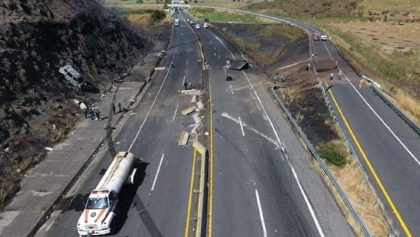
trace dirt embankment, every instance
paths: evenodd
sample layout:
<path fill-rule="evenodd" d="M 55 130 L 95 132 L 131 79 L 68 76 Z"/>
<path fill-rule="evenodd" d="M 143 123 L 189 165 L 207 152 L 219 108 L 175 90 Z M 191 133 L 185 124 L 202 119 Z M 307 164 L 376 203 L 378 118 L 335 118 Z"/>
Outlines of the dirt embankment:
<path fill-rule="evenodd" d="M 93 0 L 5 0 L 0 3 L 0 169 L 0 206 L 8 195 L 17 190 L 20 177 L 24 171 L 36 163 L 45 155 L 44 147 L 50 146 L 64 138 L 82 116 L 72 100 L 75 98 L 90 103 L 97 99 L 100 95 L 80 91 L 71 86 L 57 70 L 67 63 L 74 65 L 90 82 L 102 91 L 112 86 L 113 78 L 116 73 L 126 72 L 147 50 L 145 36 L 134 33 L 129 25 L 108 12 Z"/>
<path fill-rule="evenodd" d="M 286 63 L 286 62 L 300 60 L 308 56 L 308 39 L 305 33 L 301 30 L 291 26 L 279 24 L 239 24 L 217 23 L 212 23 L 214 30 L 223 37 L 226 38 L 242 51 L 247 53 L 256 64 L 267 70 L 272 70 L 277 66 Z"/>

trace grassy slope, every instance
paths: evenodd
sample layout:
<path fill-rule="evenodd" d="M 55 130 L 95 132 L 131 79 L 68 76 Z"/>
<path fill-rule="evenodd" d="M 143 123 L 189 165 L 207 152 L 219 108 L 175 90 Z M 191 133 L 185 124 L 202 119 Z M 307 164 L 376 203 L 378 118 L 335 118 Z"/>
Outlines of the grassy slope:
<path fill-rule="evenodd" d="M 364 71 L 384 85 L 394 94 L 394 98 L 397 103 L 402 108 L 412 115 L 415 120 L 420 121 L 420 75 L 418 67 L 420 63 L 420 49 L 412 50 L 408 53 L 401 53 L 395 52 L 389 55 L 384 54 L 377 48 L 373 47 L 359 38 L 352 32 L 344 31 L 332 23 L 337 22 L 360 22 L 372 20 L 382 20 L 411 22 L 420 20 L 420 4 L 418 0 L 343 0 L 336 1 L 318 0 L 298 0 L 294 1 L 284 0 L 278 0 L 270 3 L 258 3 L 249 5 L 247 8 L 273 14 L 277 14 L 286 15 L 308 21 L 324 29 L 331 34 L 337 44 L 352 61 Z"/>

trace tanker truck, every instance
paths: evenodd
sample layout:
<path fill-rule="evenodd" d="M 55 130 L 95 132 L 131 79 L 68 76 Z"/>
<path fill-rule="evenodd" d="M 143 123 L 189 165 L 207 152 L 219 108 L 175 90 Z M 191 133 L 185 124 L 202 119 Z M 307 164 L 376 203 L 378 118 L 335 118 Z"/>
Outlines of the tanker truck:
<path fill-rule="evenodd" d="M 110 165 L 104 175 L 95 189 L 91 191 L 86 203 L 85 208 L 77 223 L 77 230 L 80 236 L 103 235 L 111 233 L 111 224 L 115 216 L 118 199 L 119 194 L 124 184 L 129 183 L 134 184 L 134 179 L 136 171 L 133 167 L 135 162 L 135 158 L 133 154 L 129 152 L 119 152 Z"/>

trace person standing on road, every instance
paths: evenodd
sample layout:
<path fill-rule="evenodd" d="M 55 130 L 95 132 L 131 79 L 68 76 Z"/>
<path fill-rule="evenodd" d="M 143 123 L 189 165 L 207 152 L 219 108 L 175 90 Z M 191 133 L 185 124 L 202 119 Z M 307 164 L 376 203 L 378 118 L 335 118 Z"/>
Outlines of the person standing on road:
<path fill-rule="evenodd" d="M 333 80 L 334 76 L 334 73 L 332 72 L 331 71 L 329 80 Z"/>
<path fill-rule="evenodd" d="M 113 115 L 114 113 L 115 115 L 115 111 L 116 109 L 115 104 L 112 104 Z"/>
<path fill-rule="evenodd" d="M 338 73 L 338 79 L 341 80 L 342 78 L 342 74 L 343 76 L 341 69 Z"/>
<path fill-rule="evenodd" d="M 361 89 L 364 83 L 364 79 L 360 79 L 359 84 L 359 89 Z"/>
<path fill-rule="evenodd" d="M 120 102 L 118 104 L 119 112 L 117 113 L 122 113 L 122 106 Z"/>

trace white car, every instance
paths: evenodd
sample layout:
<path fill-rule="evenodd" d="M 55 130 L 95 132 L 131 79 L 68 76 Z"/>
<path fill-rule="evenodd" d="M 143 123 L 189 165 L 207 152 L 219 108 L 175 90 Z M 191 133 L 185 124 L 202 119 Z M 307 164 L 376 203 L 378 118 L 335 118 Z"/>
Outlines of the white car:
<path fill-rule="evenodd" d="M 208 27 L 208 23 L 203 23 L 203 27 L 206 28 Z"/>
<path fill-rule="evenodd" d="M 321 35 L 320 39 L 323 41 L 327 41 L 328 39 L 329 38 L 325 35 Z"/>
<path fill-rule="evenodd" d="M 195 26 L 196 29 L 200 29 L 200 24 L 198 23 L 196 23 Z"/>

